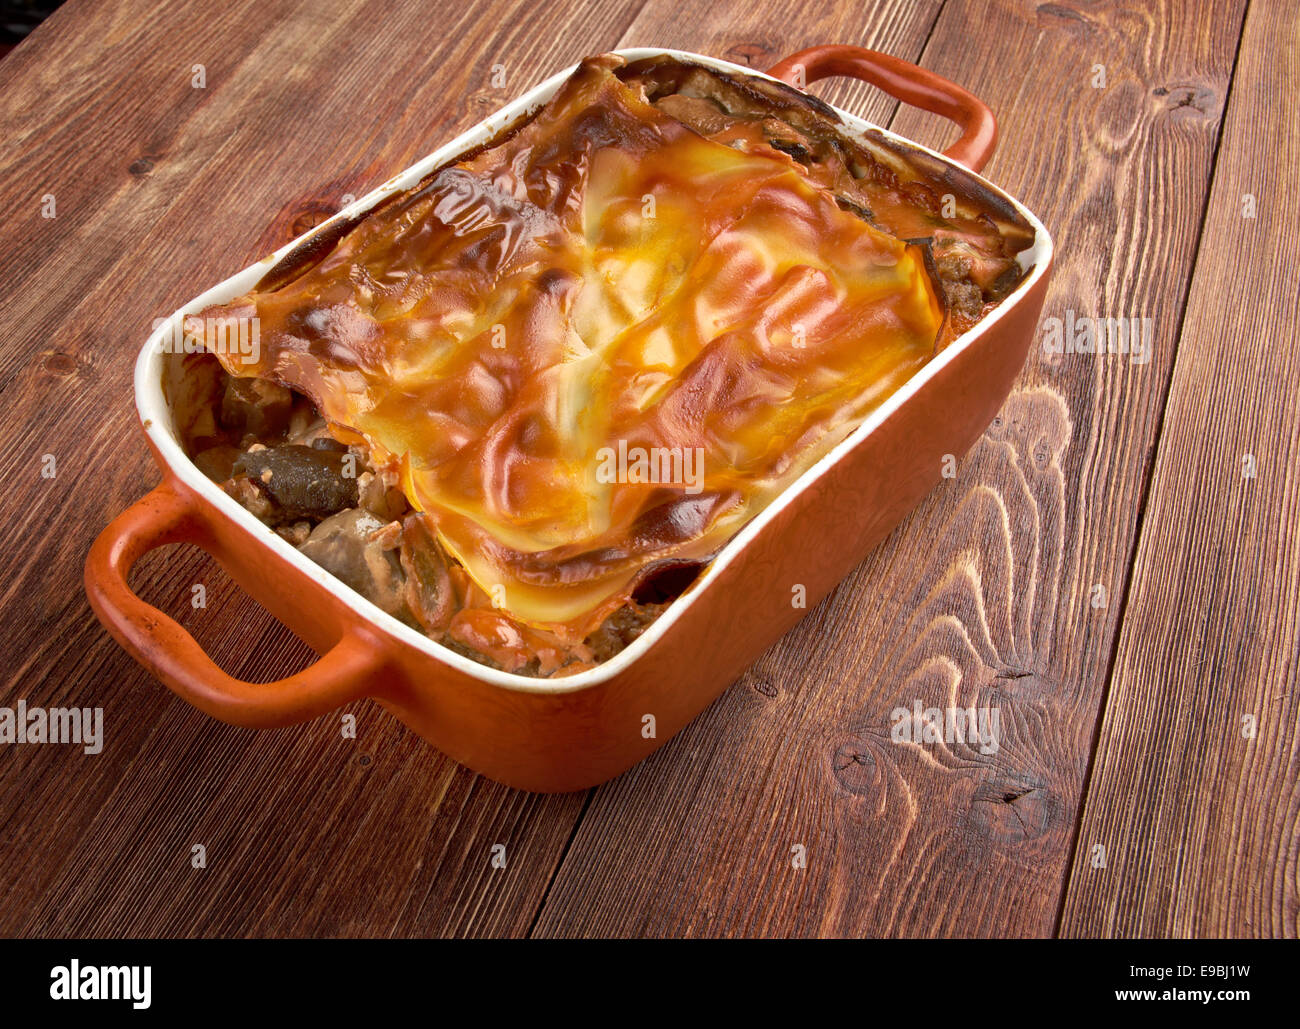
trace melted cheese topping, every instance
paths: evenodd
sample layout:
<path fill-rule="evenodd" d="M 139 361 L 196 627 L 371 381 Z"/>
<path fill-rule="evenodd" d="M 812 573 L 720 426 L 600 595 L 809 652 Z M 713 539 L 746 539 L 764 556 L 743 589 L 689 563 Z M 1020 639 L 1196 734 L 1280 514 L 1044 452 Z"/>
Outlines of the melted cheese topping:
<path fill-rule="evenodd" d="M 477 584 L 511 617 L 579 641 L 627 599 L 644 569 L 664 559 L 705 560 L 932 356 L 944 313 L 919 247 L 905 244 L 844 211 L 785 154 L 747 152 L 704 138 L 656 108 L 612 73 L 619 58 L 589 59 L 536 116 L 512 136 L 380 206 L 342 237 L 320 262 L 280 288 L 255 292 L 200 316 L 257 316 L 261 358 L 253 365 L 219 353 L 231 375 L 267 377 L 308 394 L 342 439 L 366 441 L 376 463 L 400 468 L 406 495 Z"/>

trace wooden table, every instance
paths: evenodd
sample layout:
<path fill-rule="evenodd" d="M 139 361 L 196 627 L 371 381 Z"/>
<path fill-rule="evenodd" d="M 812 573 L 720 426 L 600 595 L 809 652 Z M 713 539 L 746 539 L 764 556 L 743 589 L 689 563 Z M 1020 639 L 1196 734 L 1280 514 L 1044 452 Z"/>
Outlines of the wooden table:
<path fill-rule="evenodd" d="M 103 706 L 106 744 L 98 756 L 67 746 L 0 746 L 0 933 L 55 935 L 1296 935 L 1300 924 L 1300 690 L 1300 387 L 1297 218 L 1300 213 L 1300 5 L 1293 2 L 810 2 L 795 0 L 416 3 L 96 4 L 73 0 L 0 63 L 4 288 L 0 298 L 4 568 L 3 705 Z M 519 794 L 453 765 L 369 701 L 354 706 L 360 738 L 342 739 L 336 719 L 261 734 L 223 726 L 176 700 L 124 655 L 92 617 L 81 589 L 81 562 L 99 529 L 158 480 L 134 423 L 131 365 L 152 320 L 374 186 L 535 82 L 586 54 L 637 43 L 689 48 L 762 67 L 813 42 L 859 43 L 913 60 L 973 89 L 999 114 L 1002 144 L 986 173 L 1045 219 L 1057 241 L 1059 263 L 1043 315 L 1150 318 L 1152 359 L 1033 353 L 1005 410 L 949 479 L 864 564 L 679 737 L 624 777 L 581 795 Z M 136 576 L 144 596 L 179 617 L 229 671 L 265 682 L 306 664 L 311 654 L 192 548 L 155 553 Z M 998 752 L 889 742 L 890 710 L 914 701 L 998 706 L 1003 736 Z M 929 144 L 946 144 L 950 129 L 867 88 L 818 84 L 832 100 Z M 194 583 L 207 586 L 206 609 L 189 604 Z"/>

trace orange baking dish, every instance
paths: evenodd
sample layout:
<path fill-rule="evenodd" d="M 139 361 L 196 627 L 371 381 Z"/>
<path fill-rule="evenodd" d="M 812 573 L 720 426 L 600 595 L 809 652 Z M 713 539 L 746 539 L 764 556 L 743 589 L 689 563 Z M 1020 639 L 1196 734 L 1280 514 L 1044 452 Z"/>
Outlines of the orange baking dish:
<path fill-rule="evenodd" d="M 955 120 L 962 137 L 942 156 L 837 110 L 845 132 L 872 133 L 914 156 L 945 181 L 985 191 L 1032 229 L 1033 241 L 1019 256 L 1024 276 L 1009 297 L 946 346 L 721 547 L 690 586 L 624 650 L 585 671 L 553 678 L 529 677 L 481 664 L 427 637 L 354 592 L 263 525 L 199 470 L 183 449 L 175 414 L 195 390 L 189 357 L 159 344 L 189 316 L 247 293 L 280 261 L 339 237 L 336 230 L 460 156 L 479 149 L 554 96 L 574 69 L 561 72 L 280 251 L 197 297 L 160 326 L 141 351 L 135 370 L 136 402 L 146 440 L 162 472 L 163 483 L 116 518 L 95 542 L 86 561 L 86 591 L 97 616 L 125 649 L 177 694 L 213 717 L 249 728 L 284 726 L 325 714 L 360 697 L 372 697 L 441 751 L 477 771 L 514 787 L 545 792 L 586 788 L 619 774 L 669 740 L 857 564 L 939 480 L 944 455 L 966 452 L 994 417 L 1026 358 L 1045 294 L 1053 255 L 1049 234 L 1028 209 L 976 175 L 996 145 L 995 123 L 986 106 L 959 86 L 895 58 L 851 46 L 806 49 L 763 74 L 700 55 L 650 48 L 618 51 L 629 62 L 663 55 L 728 73 L 802 85 L 834 74 L 866 79 L 901 100 Z M 150 549 L 179 541 L 202 546 L 239 584 L 321 655 L 300 673 L 265 685 L 239 681 L 219 669 L 179 624 L 135 595 L 127 584 L 132 565 Z"/>

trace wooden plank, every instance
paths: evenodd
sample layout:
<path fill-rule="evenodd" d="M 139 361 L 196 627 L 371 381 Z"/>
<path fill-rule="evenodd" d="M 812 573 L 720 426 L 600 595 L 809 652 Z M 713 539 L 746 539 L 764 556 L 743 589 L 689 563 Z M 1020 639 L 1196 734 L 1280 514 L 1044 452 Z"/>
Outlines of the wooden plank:
<path fill-rule="evenodd" d="M 10 486 L 0 498 L 0 538 L 8 563 L 0 590 L 7 628 L 0 642 L 1 704 L 102 706 L 107 743 L 97 757 L 66 747 L 4 747 L 0 756 L 0 934 L 520 934 L 526 931 L 582 806 L 583 797 L 534 798 L 482 781 L 444 759 L 370 703 L 356 705 L 360 739 L 343 740 L 336 720 L 259 734 L 219 725 L 176 701 L 125 655 L 91 617 L 81 589 L 81 566 L 91 540 L 112 516 L 158 481 L 134 423 L 131 365 L 153 319 L 292 236 L 295 226 L 372 187 L 557 68 L 615 44 L 632 20 L 640 1 L 386 6 L 343 0 L 337 3 L 171 4 L 162 9 L 70 2 L 0 65 L 0 128 L 7 142 L 0 192 L 6 216 L 0 259 L 0 397 L 6 446 L 0 464 Z M 191 550 L 154 556 L 138 578 L 149 597 L 183 620 L 233 674 L 271 680 L 306 664 L 310 653 Z M 208 608 L 195 611 L 188 603 L 195 582 L 208 585 Z M 489 865 L 494 843 L 508 847 L 505 872 Z M 190 867 L 195 844 L 207 846 L 207 869 Z M 39 475 L 47 452 L 58 459 L 55 479 Z M 40 217 L 44 194 L 55 194 L 56 218 Z M 192 65 L 205 64 L 206 86 L 192 87 Z M 491 86 L 492 65 L 506 66 L 505 87 Z"/>
<path fill-rule="evenodd" d="M 1250 5 L 1174 373 L 1093 773 L 1063 912 L 1062 931 L 1068 935 L 1294 937 L 1300 933 L 1300 694 L 1298 687 L 1300 552 L 1300 360 L 1292 339 L 1300 309 L 1300 257 L 1291 239 L 1300 214 L 1300 142 L 1295 131 L 1300 112 L 1293 85 L 1300 76 L 1300 3 Z M 1099 846 L 1106 866 L 1094 867 Z"/>
<path fill-rule="evenodd" d="M 1055 927 L 1079 804 L 1195 248 L 1243 5 L 1151 3 L 1134 10 L 1070 3 L 1000 2 L 946 4 L 926 48 L 923 63 L 983 96 L 1000 116 L 1003 146 L 987 172 L 1042 216 L 1058 240 L 1058 264 L 1044 316 L 1147 317 L 1154 326 L 1154 358 L 1140 365 L 1123 356 L 1034 354 L 1000 417 L 945 484 L 817 610 L 771 650 L 704 716 L 648 762 L 595 794 L 534 929 L 538 935 L 640 934 L 1049 935 Z M 892 712 L 923 705 L 997 708 L 1002 738 L 994 755 L 968 745 L 892 743 Z M 899 131 L 941 146 L 953 132 L 905 109 L 894 122 Z M 805 848 L 806 868 L 795 868 L 796 845 Z M 1105 87 L 1093 88 L 1099 64 L 1105 66 Z"/>

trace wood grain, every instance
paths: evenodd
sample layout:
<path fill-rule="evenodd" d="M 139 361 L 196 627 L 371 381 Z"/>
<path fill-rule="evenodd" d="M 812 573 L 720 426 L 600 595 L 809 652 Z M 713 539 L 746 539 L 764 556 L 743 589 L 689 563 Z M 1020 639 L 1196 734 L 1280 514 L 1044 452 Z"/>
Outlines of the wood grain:
<path fill-rule="evenodd" d="M 1300 214 L 1300 142 L 1295 131 L 1300 112 L 1293 85 L 1300 77 L 1300 3 L 1250 6 L 1172 384 L 1127 607 L 1062 923 L 1068 935 L 1175 936 L 1297 936 L 1300 932 L 1300 621 L 1300 436 L 1300 362 L 1292 337 L 1300 308 L 1300 257 L 1290 239 Z M 1104 848 L 1105 867 L 1094 867 L 1096 847 Z M 1245 217 L 1248 194 L 1258 206 L 1254 217 Z"/>
<path fill-rule="evenodd" d="M 548 895 L 537 934 L 1046 935 L 1053 933 L 1149 466 L 1192 263 L 1240 22 L 1241 6 L 1153 4 L 1136 11 L 1113 6 L 1006 2 L 944 5 L 921 63 L 975 91 L 1000 115 L 1002 146 L 986 172 L 1043 217 L 1058 242 L 1058 265 L 1044 315 L 1147 316 L 1155 322 L 1155 358 L 1145 365 L 1086 355 L 1032 358 L 1001 415 L 948 481 L 850 578 L 679 739 L 626 777 L 598 791 Z M 1003 739 L 995 755 L 967 745 L 916 745 L 891 742 L 892 712 L 922 706 L 998 708 Z M 904 107 L 893 127 L 924 142 L 945 145 L 953 129 Z M 1097 63 L 1107 65 L 1105 88 L 1089 84 Z M 795 845 L 806 848 L 807 868 L 793 868 Z M 1091 606 L 1098 583 L 1108 592 L 1105 608 Z"/>

